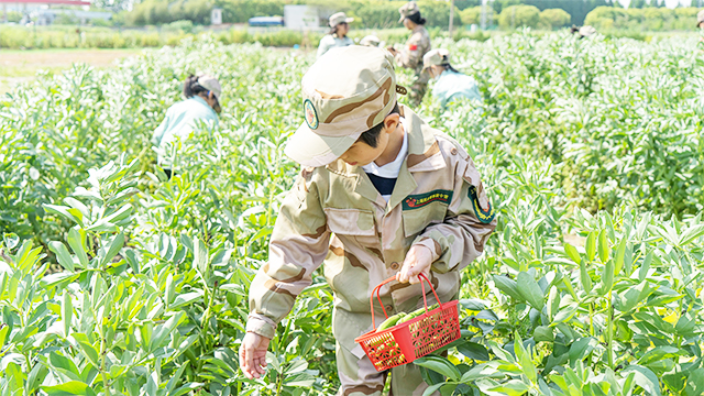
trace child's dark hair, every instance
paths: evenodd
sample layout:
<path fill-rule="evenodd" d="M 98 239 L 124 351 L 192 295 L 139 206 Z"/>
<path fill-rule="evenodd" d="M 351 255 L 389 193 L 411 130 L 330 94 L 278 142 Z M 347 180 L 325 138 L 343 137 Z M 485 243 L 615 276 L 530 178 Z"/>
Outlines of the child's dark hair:
<path fill-rule="evenodd" d="M 382 122 L 373 127 L 365 132 L 359 137 L 358 141 L 361 141 L 373 148 L 377 147 L 379 137 L 384 124 L 383 120 Z M 399 114 L 400 110 L 397 102 L 389 115 L 394 114 Z"/>
<path fill-rule="evenodd" d="M 191 74 L 186 79 L 184 85 L 184 90 L 183 90 L 185 98 L 190 98 L 199 94 L 202 92 L 207 92 L 209 91 L 198 83 L 198 77 Z"/>
<path fill-rule="evenodd" d="M 445 68 L 445 69 L 449 69 L 451 71 L 455 73 L 459 73 L 449 62 L 449 58 L 447 55 L 443 55 L 442 63 L 439 65 Z"/>
<path fill-rule="evenodd" d="M 209 90 L 201 86 L 198 82 L 198 77 L 191 74 L 186 79 L 184 83 L 184 87 L 183 91 L 185 98 L 191 98 L 199 95 L 202 93 L 208 94 Z M 213 109 L 219 114 L 221 111 L 221 107 L 218 99 L 214 94 L 215 103 Z"/>
<path fill-rule="evenodd" d="M 427 22 L 425 18 L 422 17 L 420 12 L 416 12 L 416 13 L 409 15 L 407 18 L 416 24 L 421 25 L 425 25 L 426 21 Z"/>

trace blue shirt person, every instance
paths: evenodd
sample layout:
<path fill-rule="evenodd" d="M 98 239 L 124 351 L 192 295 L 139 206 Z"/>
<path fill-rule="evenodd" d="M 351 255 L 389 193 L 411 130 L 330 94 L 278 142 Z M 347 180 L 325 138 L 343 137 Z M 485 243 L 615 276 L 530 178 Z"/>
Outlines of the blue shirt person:
<path fill-rule="evenodd" d="M 221 111 L 219 100 L 221 96 L 221 86 L 217 79 L 211 76 L 202 74 L 198 76 L 190 75 L 184 83 L 184 92 L 185 100 L 175 103 L 167 110 L 165 118 L 153 133 L 152 142 L 155 146 L 158 158 L 158 164 L 163 167 L 169 177 L 171 173 L 172 157 L 168 151 L 167 146 L 178 138 L 182 140 L 187 139 L 191 133 L 200 126 L 204 125 L 211 130 L 217 127 L 219 122 L 218 115 Z"/>
<path fill-rule="evenodd" d="M 450 102 L 458 98 L 465 98 L 482 102 L 482 97 L 480 93 L 476 82 L 474 78 L 461 73 L 456 70 L 450 65 L 449 58 L 449 51 L 442 49 L 436 49 L 429 52 L 423 57 L 424 67 L 435 81 L 432 92 L 434 96 L 440 101 L 442 107 L 444 107 Z"/>

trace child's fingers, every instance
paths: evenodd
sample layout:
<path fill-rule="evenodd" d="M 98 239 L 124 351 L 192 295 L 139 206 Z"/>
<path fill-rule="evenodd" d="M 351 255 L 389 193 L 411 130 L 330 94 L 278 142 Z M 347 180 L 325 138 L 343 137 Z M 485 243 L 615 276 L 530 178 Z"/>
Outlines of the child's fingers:
<path fill-rule="evenodd" d="M 240 349 L 240 363 L 242 371 L 246 377 L 250 380 L 254 378 L 251 371 L 252 363 L 252 356 L 251 352 L 248 352 L 249 347 L 246 345 L 242 345 Z"/>
<path fill-rule="evenodd" d="M 267 365 L 265 357 L 256 357 L 254 361 L 254 367 L 256 371 L 260 374 L 265 374 L 266 372 L 266 365 Z"/>

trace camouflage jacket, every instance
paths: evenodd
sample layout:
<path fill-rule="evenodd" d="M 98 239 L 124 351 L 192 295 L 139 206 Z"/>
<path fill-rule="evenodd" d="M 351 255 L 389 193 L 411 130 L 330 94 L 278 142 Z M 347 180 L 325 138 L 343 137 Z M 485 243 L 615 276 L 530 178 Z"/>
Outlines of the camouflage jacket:
<path fill-rule="evenodd" d="M 418 71 L 422 69 L 423 63 L 423 56 L 431 50 L 431 41 L 428 32 L 422 25 L 418 25 L 413 31 L 406 43 L 406 47 L 395 56 L 395 60 L 399 66 L 416 70 Z"/>
<path fill-rule="evenodd" d="M 273 339 L 276 324 L 289 313 L 298 294 L 312 283 L 312 273 L 324 262 L 324 274 L 334 293 L 333 331 L 340 344 L 362 357 L 363 352 L 354 346 L 354 338 L 371 329 L 370 296 L 374 287 L 400 270 L 407 252 L 413 243 L 423 244 L 433 252 L 431 281 L 444 302 L 459 292 L 460 270 L 482 254 L 487 239 L 495 227 L 494 213 L 482 184 L 480 175 L 466 151 L 454 140 L 429 126 L 405 106 L 401 106 L 401 114 L 406 120 L 408 139 L 408 155 L 401 169 L 388 205 L 361 168 L 338 160 L 325 167 L 303 169 L 296 183 L 285 199 L 279 213 L 271 239 L 268 263 L 262 267 L 252 282 L 250 290 L 250 315 L 246 329 Z M 381 288 L 382 300 L 390 314 L 401 311 L 407 312 L 422 303 L 420 285 L 400 284 L 393 282 Z"/>

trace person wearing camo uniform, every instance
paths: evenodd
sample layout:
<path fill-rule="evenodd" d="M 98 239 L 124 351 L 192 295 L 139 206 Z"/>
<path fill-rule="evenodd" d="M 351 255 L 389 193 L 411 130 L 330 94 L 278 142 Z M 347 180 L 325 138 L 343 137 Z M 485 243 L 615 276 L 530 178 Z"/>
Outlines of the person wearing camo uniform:
<path fill-rule="evenodd" d="M 458 297 L 462 269 L 483 253 L 486 242 L 496 225 L 494 213 L 479 173 L 467 152 L 452 138 L 432 128 L 409 108 L 397 105 L 397 93 L 404 94 L 406 89 L 397 85 L 392 56 L 384 49 L 358 46 L 333 49 L 314 64 L 302 79 L 304 122 L 287 142 L 285 153 L 303 167 L 281 206 L 271 238 L 268 262 L 260 268 L 251 285 L 249 293 L 250 309 L 246 331 L 239 353 L 242 371 L 249 378 L 257 378 L 266 372 L 265 354 L 278 324 L 291 310 L 298 295 L 311 284 L 314 271 L 322 264 L 325 278 L 334 292 L 332 331 L 337 341 L 336 352 L 341 396 L 382 396 L 389 371 L 379 373 L 354 339 L 380 325 L 384 318 L 379 306 L 375 307 L 376 323 L 372 323 L 369 301 L 374 286 L 395 275 L 397 281 L 380 288 L 382 301 L 389 315 L 412 311 L 424 305 L 418 276 L 421 272 L 428 277 L 443 303 Z M 398 396 L 421 396 L 427 387 L 416 364 L 408 364 L 391 369 L 391 394 Z M 432 292 L 426 287 L 429 305 L 435 303 Z"/>
<path fill-rule="evenodd" d="M 421 15 L 420 10 L 416 2 L 410 1 L 402 6 L 399 10 L 401 16 L 398 23 L 403 23 L 407 29 L 413 32 L 407 41 L 405 47 L 402 51 L 398 51 L 392 46 L 388 47 L 387 50 L 393 54 L 398 65 L 415 71 L 415 79 L 410 89 L 409 98 L 410 104 L 414 107 L 419 107 L 428 88 L 429 74 L 423 68 L 423 57 L 427 52 L 431 50 L 431 41 L 428 33 L 424 26 L 427 21 Z"/>

